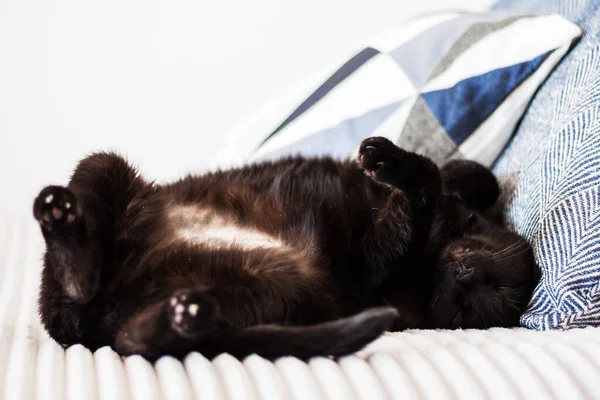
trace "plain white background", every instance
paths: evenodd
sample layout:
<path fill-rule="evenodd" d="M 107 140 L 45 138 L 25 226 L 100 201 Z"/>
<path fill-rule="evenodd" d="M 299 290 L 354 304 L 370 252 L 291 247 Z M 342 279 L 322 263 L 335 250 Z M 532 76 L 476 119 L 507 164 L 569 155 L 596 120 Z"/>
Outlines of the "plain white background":
<path fill-rule="evenodd" d="M 93 150 L 109 149 L 119 151 L 140 167 L 141 172 L 154 179 L 171 179 L 187 171 L 201 171 L 223 143 L 226 131 L 262 104 L 305 76 L 353 54 L 358 43 L 371 36 L 396 27 L 409 16 L 438 9 L 486 10 L 493 0 L 306 0 L 293 2 L 284 0 L 44 0 L 0 0 L 0 173 L 3 189 L 0 205 L 2 215 L 14 217 L 30 213 L 32 199 L 45 184 L 65 183 L 77 160 Z"/>

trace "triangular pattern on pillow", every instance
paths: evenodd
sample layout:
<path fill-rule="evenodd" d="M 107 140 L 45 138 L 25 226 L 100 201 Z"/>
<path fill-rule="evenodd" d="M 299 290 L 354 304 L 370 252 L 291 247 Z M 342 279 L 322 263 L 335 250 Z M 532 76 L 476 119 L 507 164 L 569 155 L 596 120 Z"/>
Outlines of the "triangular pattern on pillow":
<path fill-rule="evenodd" d="M 479 20 L 471 26 L 453 43 L 452 47 L 445 52 L 445 56 L 440 60 L 427 80 L 430 81 L 443 74 L 446 69 L 451 65 L 468 49 L 476 43 L 491 33 L 507 27 L 519 19 L 531 17 L 530 15 L 509 15 L 499 14 L 488 20 Z"/>
<path fill-rule="evenodd" d="M 319 101 L 341 82 L 353 73 L 368 61 L 377 55 L 379 51 L 368 46 L 353 57 L 343 65 L 324 82 L 301 104 L 268 136 L 261 142 L 264 143 L 278 132 Z"/>
<path fill-rule="evenodd" d="M 273 152 L 258 157 L 256 160 L 265 159 L 272 159 L 282 156 L 295 154 L 307 157 L 313 157 L 327 155 L 334 158 L 341 159 L 345 159 L 363 140 L 371 135 L 376 128 L 380 125 L 402 105 L 407 100 L 402 100 L 370 111 L 358 117 L 348 119 L 335 126 L 326 129 L 305 137 L 291 145 L 280 148 Z"/>
<path fill-rule="evenodd" d="M 535 71 L 551 52 L 547 52 L 529 61 L 494 70 L 484 74 L 466 79 L 447 89 L 423 93 L 421 95 L 440 124 L 457 145 L 461 144 L 485 119 L 489 117 L 498 106 L 515 88 Z"/>
<path fill-rule="evenodd" d="M 394 59 L 412 81 L 418 89 L 432 77 L 439 75 L 441 67 L 446 67 L 456 56 L 461 54 L 471 45 L 488 34 L 502 28 L 523 17 L 522 15 L 513 16 L 500 13 L 492 13 L 488 14 L 467 14 L 445 21 L 426 30 L 390 52 L 390 56 Z M 428 50 L 423 52 L 423 48 Z"/>
<path fill-rule="evenodd" d="M 329 69 L 322 75 L 314 76 L 289 92 L 294 96 L 284 95 L 274 101 L 246 124 L 240 124 L 216 165 L 223 167 L 232 158 L 237 162 L 280 158 L 290 154 L 352 156 L 357 138 L 381 134 L 396 143 L 442 162 L 449 158 L 464 156 L 490 167 L 510 137 L 533 95 L 582 33 L 579 27 L 557 15 L 539 15 L 498 11 L 486 13 L 445 13 L 422 17 L 368 43 L 338 69 Z M 375 126 L 369 128 L 357 136 L 356 123 L 368 114 L 402 99 L 411 99 Z M 412 112 L 417 100 L 428 112 Z M 419 85 L 425 75 L 426 83 Z"/>
<path fill-rule="evenodd" d="M 455 42 L 471 24 L 472 15 L 467 15 L 445 21 L 421 33 L 411 40 L 403 44 L 389 53 L 411 80 L 417 88 L 420 88 L 427 80 L 431 73 Z M 423 48 L 427 48 L 429 50 L 420 54 Z M 419 53 L 419 57 L 414 56 Z"/>
<path fill-rule="evenodd" d="M 422 154 L 426 154 L 435 162 L 439 164 L 443 163 L 453 154 L 457 152 L 455 144 L 448 136 L 444 128 L 440 126 L 437 120 L 421 97 L 418 97 L 415 102 L 399 137 L 396 143 L 399 147 L 411 150 Z M 428 132 L 424 135 L 422 132 Z"/>

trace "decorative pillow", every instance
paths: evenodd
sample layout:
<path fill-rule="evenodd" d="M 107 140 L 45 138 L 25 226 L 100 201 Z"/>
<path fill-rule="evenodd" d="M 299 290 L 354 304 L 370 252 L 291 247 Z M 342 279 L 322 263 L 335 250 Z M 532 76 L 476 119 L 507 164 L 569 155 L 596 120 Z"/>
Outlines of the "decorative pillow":
<path fill-rule="evenodd" d="M 536 90 L 582 32 L 577 26 L 556 15 L 536 15 L 499 12 L 480 13 L 446 13 L 421 17 L 405 23 L 401 29 L 373 40 L 358 53 L 335 71 L 309 80 L 262 111 L 262 120 L 255 117 L 251 124 L 241 125 L 223 154 L 229 159 L 248 160 L 272 159 L 291 154 L 322 155 L 344 158 L 350 156 L 364 138 L 371 136 L 385 136 L 404 148 L 427 155 L 439 163 L 449 158 L 470 158 L 490 166 L 504 147 Z"/>
<path fill-rule="evenodd" d="M 506 216 L 510 224 L 533 244 L 537 261 L 542 271 L 542 279 L 535 291 L 530 308 L 520 321 L 527 327 L 541 330 L 580 327 L 591 325 L 600 326 L 600 0 L 565 1 L 561 2 L 541 0 L 503 0 L 495 7 L 522 12 L 560 13 L 565 17 L 581 26 L 586 33 L 538 92 L 527 111 L 512 141 L 499 159 L 493 171 L 501 178 L 506 196 Z"/>

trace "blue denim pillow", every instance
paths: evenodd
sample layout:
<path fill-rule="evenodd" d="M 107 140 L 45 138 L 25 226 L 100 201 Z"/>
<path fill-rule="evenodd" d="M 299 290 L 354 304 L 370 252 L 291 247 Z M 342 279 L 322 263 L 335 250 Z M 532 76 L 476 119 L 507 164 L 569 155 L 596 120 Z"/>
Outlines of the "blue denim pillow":
<path fill-rule="evenodd" d="M 559 1 L 539 0 L 502 0 L 493 8 L 514 12 L 558 13 L 583 28 L 584 34 L 581 40 L 550 76 L 534 98 L 522 121 L 514 138 L 495 165 L 495 171 L 501 178 L 507 192 L 506 213 L 509 223 L 532 242 L 542 273 L 542 279 L 534 294 L 529 310 L 522 318 L 522 325 L 536 329 L 568 328 L 589 325 L 600 325 L 600 10 L 600 0 Z"/>

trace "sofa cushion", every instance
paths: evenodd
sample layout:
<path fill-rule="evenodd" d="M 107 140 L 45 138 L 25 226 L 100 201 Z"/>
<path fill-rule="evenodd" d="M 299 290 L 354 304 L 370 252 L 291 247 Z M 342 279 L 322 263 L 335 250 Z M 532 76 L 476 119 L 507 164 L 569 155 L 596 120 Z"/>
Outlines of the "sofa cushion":
<path fill-rule="evenodd" d="M 470 158 L 490 166 L 505 146 L 535 91 L 567 51 L 581 30 L 558 15 L 538 15 L 500 12 L 468 13 L 445 12 L 417 18 L 404 24 L 397 30 L 369 41 L 368 45 L 334 72 L 313 83 L 310 92 L 280 119 L 278 125 L 265 132 L 252 155 L 253 160 L 271 159 L 298 153 L 306 156 L 325 155 L 347 158 L 363 139 L 369 136 L 386 136 L 404 148 L 422 153 L 441 163 L 449 158 Z"/>
<path fill-rule="evenodd" d="M 522 319 L 524 326 L 537 329 L 566 328 L 588 325 L 600 325 L 600 17 L 600 0 L 562 1 L 532 0 L 501 0 L 494 9 L 512 12 L 558 13 L 582 27 L 585 35 L 551 75 L 535 96 L 522 121 L 515 136 L 495 166 L 495 171 L 501 178 L 504 188 L 507 221 L 517 230 L 528 238 L 535 247 L 535 254 L 542 271 L 542 279 L 535 292 L 529 309 Z"/>

